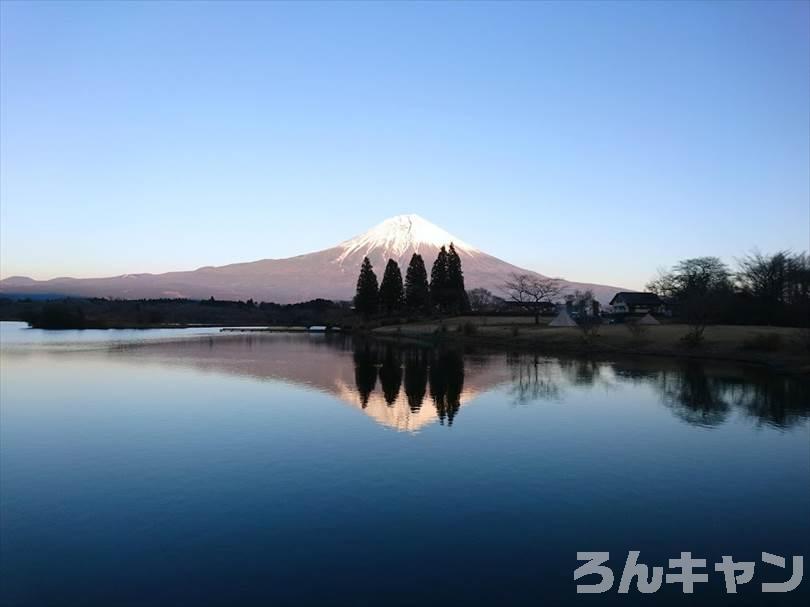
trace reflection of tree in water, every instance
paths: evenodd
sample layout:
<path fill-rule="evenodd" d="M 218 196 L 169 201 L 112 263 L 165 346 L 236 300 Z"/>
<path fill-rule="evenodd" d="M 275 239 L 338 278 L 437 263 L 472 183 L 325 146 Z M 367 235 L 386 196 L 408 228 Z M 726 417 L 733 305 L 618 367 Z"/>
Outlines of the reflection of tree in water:
<path fill-rule="evenodd" d="M 375 365 L 375 358 L 371 347 L 368 343 L 359 345 L 354 350 L 353 356 L 355 369 L 355 380 L 356 386 L 361 402 L 363 409 L 367 406 L 371 392 L 375 389 L 377 377 L 377 371 Z"/>
<path fill-rule="evenodd" d="M 664 404 L 670 407 L 677 416 L 688 423 L 701 426 L 710 427 L 718 425 L 725 421 L 730 407 L 724 395 L 723 386 L 716 378 L 707 376 L 704 365 L 698 362 L 689 361 L 682 368 L 674 371 L 662 371 L 658 377 L 658 385 Z"/>
<path fill-rule="evenodd" d="M 571 384 L 579 386 L 592 386 L 600 376 L 600 370 L 604 363 L 599 363 L 591 359 L 581 359 L 571 358 L 569 359 L 560 359 L 558 362 L 561 372 Z"/>
<path fill-rule="evenodd" d="M 752 369 L 741 378 L 721 378 L 723 391 L 727 399 L 747 415 L 762 423 L 781 428 L 787 428 L 809 417 L 810 413 L 810 383 L 798 379 Z"/>
<path fill-rule="evenodd" d="M 810 383 L 796 378 L 778 375 L 766 370 L 747 369 L 742 373 L 707 373 L 704 363 L 691 361 L 675 369 L 659 372 L 656 384 L 661 393 L 663 402 L 672 408 L 677 415 L 689 423 L 704 426 L 714 426 L 723 422 L 734 408 L 762 423 L 781 428 L 786 428 L 810 417 Z"/>
<path fill-rule="evenodd" d="M 391 345 L 386 345 L 382 363 L 379 372 L 379 376 L 385 400 L 389 407 L 394 404 L 399 394 L 402 381 L 402 369 L 399 354 Z"/>
<path fill-rule="evenodd" d="M 509 392 L 514 398 L 515 404 L 524 405 L 536 400 L 560 400 L 561 394 L 559 382 L 555 378 L 548 360 L 542 359 L 537 355 L 507 354 L 507 364 L 510 370 L 512 385 Z"/>
<path fill-rule="evenodd" d="M 510 392 L 514 397 L 514 403 L 524 405 L 536 400 L 558 401 L 563 399 L 565 387 L 592 387 L 598 383 L 607 389 L 615 388 L 615 384 L 604 375 L 603 370 L 610 364 L 587 358 L 567 358 L 563 359 L 549 358 L 533 354 L 512 354 L 507 355 L 506 360 L 511 372 L 512 386 Z"/>
<path fill-rule="evenodd" d="M 410 410 L 414 413 L 420 410 L 427 390 L 428 368 L 427 356 L 423 350 L 415 348 L 406 353 L 404 386 Z"/>
<path fill-rule="evenodd" d="M 510 392 L 516 404 L 526 404 L 540 400 L 561 400 L 566 387 L 603 385 L 609 387 L 624 384 L 653 386 L 660 394 L 662 402 L 682 420 L 694 425 L 712 427 L 725 422 L 733 407 L 739 407 L 747 414 L 767 423 L 780 427 L 788 426 L 810 415 L 810 384 L 764 371 L 757 375 L 746 373 L 743 377 L 730 378 L 698 361 L 686 363 L 652 359 L 638 359 L 609 363 L 585 359 L 550 359 L 530 354 L 509 354 L 506 358 L 511 374 L 512 386 Z"/>
<path fill-rule="evenodd" d="M 434 353 L 429 369 L 430 387 L 430 394 L 436 408 L 437 414 L 442 425 L 446 419 L 449 427 L 453 422 L 454 418 L 460 407 L 460 396 L 463 388 L 464 376 L 464 362 L 460 353 L 452 350 L 445 350 Z"/>
<path fill-rule="evenodd" d="M 354 345 L 353 354 L 356 386 L 363 407 L 365 408 L 379 378 L 384 398 L 388 406 L 393 406 L 399 398 L 403 383 L 408 406 L 413 413 L 420 411 L 430 382 L 430 392 L 440 423 L 451 425 L 461 405 L 460 401 L 464 380 L 464 359 L 461 353 L 450 349 L 435 350 L 413 346 L 403 346 L 358 340 Z"/>
<path fill-rule="evenodd" d="M 562 400 L 566 387 L 580 387 L 628 385 L 653 387 L 665 405 L 682 421 L 704 427 L 713 427 L 723 423 L 734 410 L 763 423 L 779 428 L 787 428 L 810 418 L 810 382 L 753 368 L 641 357 L 612 362 L 598 362 L 588 359 L 556 359 L 528 354 L 506 356 L 512 379 L 511 393 L 518 405 L 540 400 Z M 428 390 L 441 423 L 452 424 L 459 409 L 465 374 L 465 363 L 471 366 L 493 364 L 491 358 L 463 357 L 460 352 L 450 349 L 436 349 L 356 340 L 344 340 L 328 344 L 332 347 L 353 349 L 356 384 L 361 403 L 365 408 L 379 376 L 384 398 L 389 406 L 397 402 L 403 387 L 411 413 L 420 411 Z"/>

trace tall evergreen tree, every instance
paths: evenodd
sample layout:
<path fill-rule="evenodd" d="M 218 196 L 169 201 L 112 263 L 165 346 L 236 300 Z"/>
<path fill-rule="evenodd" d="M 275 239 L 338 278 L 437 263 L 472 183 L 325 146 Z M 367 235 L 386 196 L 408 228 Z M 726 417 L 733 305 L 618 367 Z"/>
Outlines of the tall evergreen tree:
<path fill-rule="evenodd" d="M 401 310 L 404 300 L 404 295 L 402 278 L 400 269 L 396 261 L 390 258 L 387 263 L 379 291 L 379 299 L 380 307 L 388 314 Z"/>
<path fill-rule="evenodd" d="M 429 306 L 430 294 L 425 264 L 421 255 L 414 253 L 411 259 L 406 273 L 405 284 L 405 298 L 406 308 L 411 312 L 422 312 L 427 310 Z"/>
<path fill-rule="evenodd" d="M 460 257 L 451 242 L 447 256 L 447 274 L 448 306 L 451 311 L 457 313 L 469 312 L 469 300 L 465 289 L 463 272 Z"/>
<path fill-rule="evenodd" d="M 442 312 L 446 311 L 448 303 L 447 291 L 448 283 L 448 257 L 446 249 L 442 246 L 434 263 L 431 270 L 430 289 L 431 303 Z"/>
<path fill-rule="evenodd" d="M 379 295 L 378 288 L 378 282 L 371 263 L 367 256 L 362 263 L 360 272 L 357 283 L 357 287 L 354 302 L 356 311 L 367 318 L 377 312 Z"/>

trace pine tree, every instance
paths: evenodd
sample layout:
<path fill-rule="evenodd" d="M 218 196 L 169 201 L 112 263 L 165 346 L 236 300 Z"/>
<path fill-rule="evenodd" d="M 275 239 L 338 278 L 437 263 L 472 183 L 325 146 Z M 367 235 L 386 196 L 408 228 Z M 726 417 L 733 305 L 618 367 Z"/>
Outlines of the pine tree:
<path fill-rule="evenodd" d="M 358 278 L 356 294 L 354 300 L 355 310 L 363 316 L 367 318 L 377 312 L 379 295 L 378 288 L 378 282 L 371 263 L 369 259 L 365 257 L 362 263 L 360 273 Z"/>
<path fill-rule="evenodd" d="M 405 298 L 406 308 L 411 312 L 423 312 L 427 310 L 429 306 L 430 294 L 425 264 L 421 255 L 414 253 L 411 259 L 406 273 L 405 286 Z"/>
<path fill-rule="evenodd" d="M 379 291 L 379 302 L 382 309 L 389 315 L 402 309 L 404 298 L 403 283 L 400 269 L 396 261 L 390 258 L 387 263 Z"/>
<path fill-rule="evenodd" d="M 452 243 L 451 242 L 447 258 L 447 274 L 448 306 L 453 313 L 463 313 L 469 311 L 469 299 L 467 295 L 465 287 L 461 260 Z"/>
<path fill-rule="evenodd" d="M 449 302 L 447 297 L 448 277 L 448 257 L 446 249 L 442 246 L 434 263 L 431 272 L 430 289 L 431 303 L 435 306 L 442 312 L 446 311 Z"/>

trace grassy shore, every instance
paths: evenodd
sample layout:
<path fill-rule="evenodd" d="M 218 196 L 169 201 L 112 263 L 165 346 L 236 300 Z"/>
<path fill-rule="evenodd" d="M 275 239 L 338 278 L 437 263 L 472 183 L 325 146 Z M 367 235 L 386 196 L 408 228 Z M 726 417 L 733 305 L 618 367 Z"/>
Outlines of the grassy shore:
<path fill-rule="evenodd" d="M 574 327 L 548 327 L 548 319 L 541 319 L 541 324 L 535 325 L 532 318 L 455 317 L 444 320 L 378 327 L 371 334 L 383 337 L 407 338 L 428 341 L 453 341 L 469 345 L 537 351 L 541 353 L 650 355 L 727 360 L 768 365 L 783 371 L 810 376 L 810 330 L 780 327 L 715 325 L 706 327 L 703 342 L 696 346 L 688 346 L 682 339 L 689 331 L 689 326 L 682 324 L 665 324 L 645 327 L 641 334 L 634 334 L 624 325 L 602 325 L 593 335 L 585 335 L 583 331 Z"/>

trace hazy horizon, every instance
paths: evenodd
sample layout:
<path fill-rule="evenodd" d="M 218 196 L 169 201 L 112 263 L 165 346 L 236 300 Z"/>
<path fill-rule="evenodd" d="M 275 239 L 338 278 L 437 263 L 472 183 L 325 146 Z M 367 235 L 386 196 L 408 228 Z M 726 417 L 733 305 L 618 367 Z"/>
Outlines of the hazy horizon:
<path fill-rule="evenodd" d="M 194 4 L 2 3 L 0 25 L 0 279 L 19 274 L 37 279 L 155 273 L 304 254 L 337 245 L 393 215 L 416 213 L 490 254 L 521 267 L 574 280 L 641 288 L 661 268 L 688 257 L 716 255 L 728 262 L 752 250 L 807 250 L 810 212 L 810 3 L 772 3 L 292 4 L 260 3 Z"/>

